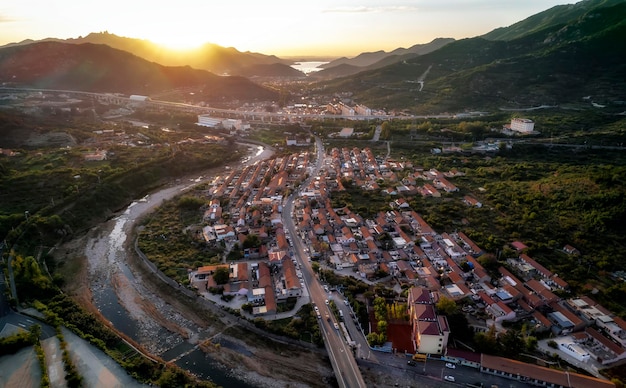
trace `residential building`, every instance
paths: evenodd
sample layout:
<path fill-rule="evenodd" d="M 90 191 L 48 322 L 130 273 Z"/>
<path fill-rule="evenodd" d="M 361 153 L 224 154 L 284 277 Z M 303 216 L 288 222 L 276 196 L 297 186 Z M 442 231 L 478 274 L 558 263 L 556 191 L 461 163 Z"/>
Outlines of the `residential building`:
<path fill-rule="evenodd" d="M 529 119 L 519 118 L 513 118 L 510 125 L 512 131 L 521 133 L 525 134 L 532 133 L 534 130 L 534 123 L 533 121 Z"/>
<path fill-rule="evenodd" d="M 615 387 L 615 385 L 609 381 L 576 373 L 548 368 L 522 362 L 505 358 L 482 354 L 481 357 L 481 372 L 503 377 L 513 380 L 519 381 L 538 386 L 555 387 L 588 388 L 588 387 L 601 388 Z"/>
<path fill-rule="evenodd" d="M 408 307 L 412 329 L 412 339 L 416 353 L 433 354 L 444 354 L 447 347 L 448 339 L 450 332 L 449 326 L 445 316 L 438 316 L 435 311 L 433 295 L 425 288 L 421 287 L 414 287 L 409 290 Z"/>

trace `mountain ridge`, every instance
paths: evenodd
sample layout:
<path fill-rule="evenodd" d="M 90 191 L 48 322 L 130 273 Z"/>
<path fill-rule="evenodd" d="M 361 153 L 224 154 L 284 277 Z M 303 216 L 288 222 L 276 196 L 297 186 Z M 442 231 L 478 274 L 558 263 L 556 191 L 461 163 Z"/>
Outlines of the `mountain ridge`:
<path fill-rule="evenodd" d="M 210 101 L 228 98 L 249 100 L 260 99 L 276 99 L 277 92 L 258 85 L 243 77 L 229 77 L 219 76 L 205 70 L 194 69 L 189 66 L 165 66 L 139 57 L 126 51 L 113 48 L 107 45 L 90 43 L 74 44 L 48 41 L 37 43 L 0 48 L 0 81 L 6 86 L 24 86 L 48 89 L 61 89 L 146 95 L 186 87 L 194 87 L 198 89 L 197 97 Z"/>
<path fill-rule="evenodd" d="M 626 88 L 626 66 L 621 60 L 620 48 L 626 35 L 626 1 L 586 0 L 584 8 L 569 16 L 558 19 L 560 23 L 548 23 L 546 27 L 536 30 L 535 24 L 529 25 L 525 33 L 517 30 L 518 38 L 507 40 L 488 40 L 483 36 L 458 40 L 430 53 L 412 58 L 375 70 L 368 70 L 351 76 L 320 83 L 329 91 L 351 91 L 355 101 L 366 105 L 404 109 L 417 113 L 430 113 L 471 110 L 497 109 L 501 107 L 521 108 L 542 105 L 581 104 L 584 95 L 603 102 L 624 100 L 623 92 Z M 549 9 L 548 14 L 554 13 L 554 9 Z M 541 13 L 534 19 L 541 20 Z M 419 80 L 427 72 L 427 78 Z"/>
<path fill-rule="evenodd" d="M 281 59 L 275 56 L 252 52 L 241 52 L 232 47 L 225 47 L 212 43 L 206 43 L 194 49 L 174 50 L 148 40 L 119 36 L 106 32 L 92 33 L 82 37 L 66 39 L 48 38 L 39 41 L 27 40 L 17 43 L 8 44 L 0 48 L 19 46 L 40 42 L 56 42 L 72 44 L 81 44 L 85 43 L 104 44 L 116 49 L 126 51 L 150 61 L 166 66 L 189 66 L 197 69 L 206 70 L 219 75 L 232 75 L 241 69 L 250 68 L 256 65 L 268 65 L 276 63 L 291 65 L 291 61 Z"/>

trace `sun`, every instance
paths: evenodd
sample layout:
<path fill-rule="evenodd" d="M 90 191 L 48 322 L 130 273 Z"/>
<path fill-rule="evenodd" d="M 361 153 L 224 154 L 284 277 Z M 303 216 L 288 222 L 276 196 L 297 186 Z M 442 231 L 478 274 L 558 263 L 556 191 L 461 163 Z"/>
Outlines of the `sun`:
<path fill-rule="evenodd" d="M 165 33 L 148 38 L 148 40 L 165 47 L 171 50 L 180 51 L 191 50 L 196 49 L 208 42 L 200 37 L 194 36 L 184 36 L 177 34 L 169 34 Z"/>

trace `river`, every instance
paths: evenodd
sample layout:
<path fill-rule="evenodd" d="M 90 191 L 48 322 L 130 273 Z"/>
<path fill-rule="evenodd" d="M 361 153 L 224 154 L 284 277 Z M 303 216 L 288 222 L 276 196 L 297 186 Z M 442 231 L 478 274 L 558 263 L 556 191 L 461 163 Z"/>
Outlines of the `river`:
<path fill-rule="evenodd" d="M 295 62 L 291 67 L 302 72 L 306 74 L 312 73 L 323 70 L 323 68 L 319 67 L 330 62 L 327 61 L 303 61 L 299 62 Z"/>
<path fill-rule="evenodd" d="M 126 240 L 132 236 L 137 219 L 155 209 L 166 200 L 172 198 L 199 183 L 210 180 L 216 170 L 191 181 L 180 182 L 162 189 L 130 204 L 122 213 L 92 230 L 84 251 L 88 264 L 88 280 L 93 302 L 103 316 L 112 323 L 114 327 L 140 344 L 151 353 L 160 356 L 166 360 L 171 360 L 188 351 L 200 341 L 215 334 L 213 328 L 201 329 L 197 322 L 184 316 L 173 306 L 163 301 L 161 297 L 144 286 L 141 273 L 130 270 L 127 249 L 133 245 Z M 190 372 L 223 386 L 254 387 L 248 383 L 231 375 L 229 371 L 201 351 L 196 350 L 178 359 L 176 363 Z M 245 164 L 252 164 L 270 157 L 274 151 L 255 145 L 248 148 L 250 157 Z M 227 342 L 222 346 L 229 347 Z"/>

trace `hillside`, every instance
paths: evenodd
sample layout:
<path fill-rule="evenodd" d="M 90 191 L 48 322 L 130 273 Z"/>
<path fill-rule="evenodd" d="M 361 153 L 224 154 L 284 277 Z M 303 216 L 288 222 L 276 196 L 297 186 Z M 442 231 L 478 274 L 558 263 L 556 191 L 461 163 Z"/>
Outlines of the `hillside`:
<path fill-rule="evenodd" d="M 276 63 L 272 64 L 257 64 L 239 68 L 232 73 L 235 75 L 246 77 L 270 77 L 305 78 L 305 73 L 295 69 L 288 65 L 280 63 Z"/>
<path fill-rule="evenodd" d="M 621 59 L 623 55 L 616 48 L 623 47 L 623 38 L 626 34 L 626 2 L 604 7 L 600 5 L 614 2 L 598 0 L 582 2 L 589 6 L 588 11 L 564 24 L 553 25 L 512 40 L 489 40 L 479 37 L 452 42 L 431 53 L 405 60 L 383 68 L 324 83 L 328 90 L 353 91 L 355 100 L 370 106 L 406 109 L 414 112 L 429 113 L 506 108 L 524 108 L 540 105 L 582 104 L 584 96 L 603 105 L 620 104 L 624 99 L 623 92 L 626 88 L 626 66 Z M 425 74 L 423 89 L 418 83 Z"/>
<path fill-rule="evenodd" d="M 276 92 L 260 86 L 242 77 L 222 77 L 203 70 L 197 70 L 190 67 L 170 67 L 151 62 L 124 51 L 97 44 L 73 44 L 54 42 L 42 42 L 26 45 L 19 45 L 0 49 L 0 81 L 7 86 L 29 87 L 147 95 L 184 87 L 199 87 L 197 95 L 208 101 L 216 99 L 233 98 L 247 100 L 276 98 Z"/>
<path fill-rule="evenodd" d="M 234 48 L 227 48 L 214 44 L 208 43 L 197 49 L 183 50 L 171 50 L 147 40 L 116 36 L 107 32 L 101 33 L 92 33 L 84 37 L 64 40 L 50 38 L 39 42 L 48 41 L 76 44 L 90 43 L 107 45 L 113 48 L 128 52 L 152 62 L 156 62 L 165 66 L 189 66 L 193 68 L 205 70 L 218 74 L 233 74 L 241 68 L 250 68 L 256 65 L 268 65 L 278 63 L 291 65 L 291 61 L 283 60 L 275 56 L 271 56 L 258 53 L 246 52 L 240 52 Z M 3 46 L 9 47 L 35 43 L 39 43 L 28 39 L 19 43 Z"/>
<path fill-rule="evenodd" d="M 585 1 L 581 1 L 575 4 L 558 5 L 547 10 L 531 16 L 508 27 L 497 28 L 481 37 L 488 40 L 513 40 L 544 29 L 557 26 L 561 26 L 579 18 L 594 8 L 604 8 L 623 3 L 623 0 L 589 0 Z"/>
<path fill-rule="evenodd" d="M 353 58 L 349 58 L 343 57 L 330 62 L 320 67 L 327 69 L 346 64 L 352 66 L 364 68 L 375 64 L 389 57 L 397 57 L 409 54 L 423 55 L 438 49 L 455 40 L 451 38 L 437 38 L 430 42 L 425 44 L 416 44 L 407 49 L 405 48 L 398 48 L 388 53 L 382 50 L 374 52 L 370 52 L 362 53 Z"/>

